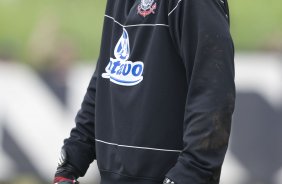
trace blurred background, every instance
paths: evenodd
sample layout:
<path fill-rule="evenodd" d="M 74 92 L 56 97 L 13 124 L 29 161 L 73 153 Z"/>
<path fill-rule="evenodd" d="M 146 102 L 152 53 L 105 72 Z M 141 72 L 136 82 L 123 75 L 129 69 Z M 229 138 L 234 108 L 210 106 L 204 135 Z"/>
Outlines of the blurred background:
<path fill-rule="evenodd" d="M 69 130 L 74 124 L 73 120 L 79 107 L 94 69 L 98 56 L 105 5 L 105 1 L 89 0 L 0 0 L 0 184 L 28 184 L 51 183 L 56 167 L 58 157 L 63 140 L 69 135 Z M 236 48 L 236 74 L 237 96 L 236 109 L 234 114 L 232 134 L 228 153 L 222 171 L 222 184 L 282 184 L 282 55 L 282 0 L 250 0 L 229 0 L 231 15 L 231 30 Z M 85 177 L 81 179 L 82 183 L 99 184 L 99 177 L 95 161 Z"/>

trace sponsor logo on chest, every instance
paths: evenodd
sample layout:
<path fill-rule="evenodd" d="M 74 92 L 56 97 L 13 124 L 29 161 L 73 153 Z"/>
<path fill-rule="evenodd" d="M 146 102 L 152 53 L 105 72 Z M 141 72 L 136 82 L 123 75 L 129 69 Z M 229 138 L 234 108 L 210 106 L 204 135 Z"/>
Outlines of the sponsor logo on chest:
<path fill-rule="evenodd" d="M 105 69 L 106 73 L 103 73 L 102 76 L 103 78 L 108 79 L 112 82 L 119 85 L 126 86 L 133 86 L 139 84 L 143 79 L 143 72 L 144 66 L 143 62 L 139 61 L 131 62 L 133 61 L 128 61 L 130 54 L 130 48 L 129 37 L 128 33 L 125 28 L 123 28 L 123 32 L 118 42 L 115 47 L 114 52 L 114 54 L 115 58 L 110 58 L 110 60 L 108 64 Z"/>

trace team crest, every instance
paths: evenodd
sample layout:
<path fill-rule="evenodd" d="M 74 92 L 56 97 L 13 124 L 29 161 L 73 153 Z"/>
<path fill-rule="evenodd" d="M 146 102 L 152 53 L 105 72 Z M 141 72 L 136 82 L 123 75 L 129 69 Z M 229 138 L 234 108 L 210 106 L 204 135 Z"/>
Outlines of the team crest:
<path fill-rule="evenodd" d="M 151 14 L 155 14 L 155 11 L 157 7 L 157 2 L 156 4 L 155 0 L 141 0 L 141 3 L 139 4 L 137 10 L 138 8 L 138 14 L 144 17 L 145 17 Z"/>

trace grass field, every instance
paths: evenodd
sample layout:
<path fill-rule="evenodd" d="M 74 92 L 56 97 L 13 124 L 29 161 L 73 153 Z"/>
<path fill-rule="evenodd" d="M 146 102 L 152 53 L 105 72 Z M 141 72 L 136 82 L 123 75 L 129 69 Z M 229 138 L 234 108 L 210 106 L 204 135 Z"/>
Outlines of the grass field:
<path fill-rule="evenodd" d="M 56 35 L 49 35 L 55 39 L 60 38 L 69 39 L 74 43 L 78 51 L 78 58 L 81 60 L 91 60 L 96 59 L 98 55 L 102 24 L 105 5 L 105 0 L 27 0 L 0 0 L 0 54 L 4 52 L 10 52 L 18 58 L 22 60 L 27 60 L 30 54 L 28 50 L 31 41 L 34 35 L 40 24 L 46 24 L 46 30 L 53 26 L 56 28 Z M 239 50 L 274 49 L 281 49 L 282 37 L 282 1 L 278 0 L 252 0 L 248 1 L 244 0 L 230 0 L 229 2 L 232 15 L 232 32 L 237 50 Z M 44 35 L 48 41 L 48 32 Z M 48 27 L 49 22 L 53 23 Z"/>
<path fill-rule="evenodd" d="M 0 0 L 0 49 L 4 47 L 3 45 L 10 47 L 16 52 L 15 54 L 21 58 L 27 59 L 28 53 L 27 49 L 33 33 L 40 23 L 40 21 L 44 23 L 44 21 L 48 22 L 53 21 L 58 30 L 56 37 L 70 39 L 74 42 L 79 52 L 80 60 L 87 60 L 97 58 L 99 47 L 105 3 L 101 0 L 22 0 Z"/>
<path fill-rule="evenodd" d="M 257 50 L 255 49 L 263 50 L 267 50 L 272 49 L 282 51 L 282 0 L 267 0 L 269 1 L 261 0 L 229 0 L 232 22 L 231 28 L 236 47 L 240 50 Z"/>

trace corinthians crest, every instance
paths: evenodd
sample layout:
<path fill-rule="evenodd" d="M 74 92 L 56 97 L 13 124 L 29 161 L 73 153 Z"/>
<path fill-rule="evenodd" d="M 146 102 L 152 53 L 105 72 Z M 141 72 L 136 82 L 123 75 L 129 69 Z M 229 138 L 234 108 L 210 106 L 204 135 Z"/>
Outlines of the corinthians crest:
<path fill-rule="evenodd" d="M 155 0 L 141 0 L 141 2 L 138 6 L 138 14 L 144 17 L 149 16 L 147 15 L 154 14 L 155 12 L 156 7 L 157 9 L 157 2 L 156 4 Z"/>

